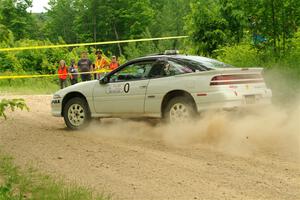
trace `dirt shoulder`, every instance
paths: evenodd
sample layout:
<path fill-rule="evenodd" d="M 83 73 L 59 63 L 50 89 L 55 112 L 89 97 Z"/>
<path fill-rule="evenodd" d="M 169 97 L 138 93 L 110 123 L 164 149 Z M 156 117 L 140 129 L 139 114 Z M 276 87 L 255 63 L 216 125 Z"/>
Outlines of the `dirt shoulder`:
<path fill-rule="evenodd" d="M 219 135 L 201 135 L 199 142 L 194 135 L 189 133 L 196 128 L 186 127 L 170 132 L 170 127 L 151 126 L 142 122 L 133 122 L 118 120 L 108 120 L 101 123 L 95 122 L 89 129 L 78 132 L 72 132 L 65 129 L 63 119 L 50 116 L 50 96 L 23 96 L 31 109 L 30 112 L 20 112 L 10 113 L 7 121 L 0 121 L 0 147 L 5 151 L 15 157 L 18 164 L 23 165 L 30 164 L 36 166 L 46 173 L 64 177 L 68 180 L 93 187 L 95 190 L 113 194 L 113 199 L 296 199 L 300 199 L 300 178 L 299 141 L 286 145 L 278 145 L 278 141 L 272 141 L 273 145 L 266 141 L 269 145 L 263 146 L 258 142 L 254 149 L 248 136 L 236 143 L 229 143 L 235 146 L 234 151 L 222 142 L 217 142 L 213 139 Z M 209 128 L 214 129 L 213 133 L 222 132 L 221 125 Z M 296 146 L 290 150 L 286 150 L 291 144 Z M 181 135 L 190 135 L 189 140 Z M 234 127 L 233 131 L 237 131 L 239 127 Z M 276 148 L 268 148 L 276 144 Z M 241 129 L 241 135 L 246 131 Z M 282 148 L 282 151 L 278 151 L 278 147 Z M 256 129 L 261 132 L 265 129 Z"/>

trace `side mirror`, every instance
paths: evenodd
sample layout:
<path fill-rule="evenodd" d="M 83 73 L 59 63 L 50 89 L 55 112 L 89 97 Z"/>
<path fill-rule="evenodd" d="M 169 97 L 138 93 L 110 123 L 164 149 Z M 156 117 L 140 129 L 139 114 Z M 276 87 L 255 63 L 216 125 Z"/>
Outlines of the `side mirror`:
<path fill-rule="evenodd" d="M 109 83 L 109 77 L 108 76 L 104 76 L 101 80 L 100 78 L 100 82 L 99 80 L 100 84 L 104 84 L 102 85 Z"/>

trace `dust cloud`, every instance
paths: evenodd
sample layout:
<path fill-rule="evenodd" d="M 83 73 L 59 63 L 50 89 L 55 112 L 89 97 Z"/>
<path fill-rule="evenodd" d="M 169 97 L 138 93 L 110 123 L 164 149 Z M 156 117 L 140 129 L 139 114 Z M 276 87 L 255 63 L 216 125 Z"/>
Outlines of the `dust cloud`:
<path fill-rule="evenodd" d="M 186 145 L 190 145 L 198 143 L 204 143 L 212 145 L 221 150 L 237 154 L 249 154 L 261 151 L 271 151 L 284 154 L 287 153 L 297 153 L 299 156 L 300 150 L 300 104 L 292 111 L 288 111 L 272 106 L 257 110 L 249 110 L 244 113 L 232 113 L 228 112 L 210 113 L 205 114 L 202 118 L 191 124 L 181 125 L 178 127 L 167 126 L 164 136 L 164 141 L 169 144 L 177 146 Z"/>
<path fill-rule="evenodd" d="M 188 123 L 178 124 L 151 123 L 140 121 L 121 120 L 117 119 L 103 120 L 101 124 L 94 122 L 87 132 L 89 132 L 94 135 L 119 138 L 129 140 L 133 139 L 156 140 L 161 142 L 168 147 L 177 148 L 187 148 L 199 145 L 208 145 L 213 148 L 230 154 L 249 155 L 259 152 L 274 152 L 282 155 L 291 154 L 295 155 L 300 158 L 300 100 L 294 103 L 293 109 L 289 109 L 274 105 L 261 108 L 249 109 L 238 112 L 227 112 L 223 111 L 215 112 L 208 112 L 203 114 L 196 120 Z"/>
<path fill-rule="evenodd" d="M 265 74 L 267 84 L 273 90 L 273 105 L 231 112 L 219 111 L 211 111 L 206 113 L 202 113 L 200 117 L 195 120 L 188 123 L 178 124 L 151 123 L 142 121 L 136 121 L 113 119 L 104 120 L 101 124 L 95 123 L 87 130 L 93 135 L 98 135 L 110 137 L 122 138 L 126 140 L 135 139 L 149 140 L 150 142 L 154 140 L 161 142 L 168 147 L 183 148 L 193 147 L 199 145 L 208 145 L 213 148 L 224 152 L 241 155 L 250 155 L 259 152 L 266 152 L 284 155 L 288 154 L 300 158 L 300 97 L 297 97 L 297 91 L 291 89 L 290 84 L 282 74 L 276 70 L 272 70 Z"/>

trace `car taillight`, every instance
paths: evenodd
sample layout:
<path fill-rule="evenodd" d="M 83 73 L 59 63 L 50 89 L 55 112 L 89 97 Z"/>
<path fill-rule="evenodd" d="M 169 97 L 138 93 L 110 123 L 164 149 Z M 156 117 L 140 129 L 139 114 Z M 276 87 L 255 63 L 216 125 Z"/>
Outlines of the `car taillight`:
<path fill-rule="evenodd" d="M 257 83 L 264 82 L 264 80 L 261 74 L 239 74 L 235 75 L 220 75 L 213 77 L 210 83 L 211 86 L 220 85 L 225 85 L 240 84 Z"/>

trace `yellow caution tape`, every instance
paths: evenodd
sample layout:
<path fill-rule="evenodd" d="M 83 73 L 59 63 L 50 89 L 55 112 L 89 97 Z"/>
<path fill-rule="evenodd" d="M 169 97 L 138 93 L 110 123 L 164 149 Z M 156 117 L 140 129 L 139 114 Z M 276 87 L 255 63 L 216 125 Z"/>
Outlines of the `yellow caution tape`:
<path fill-rule="evenodd" d="M 134 42 L 153 41 L 163 40 L 178 39 L 186 38 L 189 36 L 172 36 L 170 37 L 151 38 L 139 39 L 124 40 L 112 41 L 100 42 L 88 43 L 68 44 L 56 45 L 36 46 L 23 47 L 5 48 L 0 48 L 0 52 L 13 51 L 29 50 L 34 49 L 40 49 L 55 48 L 72 47 L 87 46 L 98 45 L 128 43 Z M 0 80 L 3 79 L 16 79 L 31 78 L 52 77 L 61 75 L 59 74 L 42 74 L 40 75 L 18 75 L 4 76 L 0 76 Z M 82 74 L 86 74 L 105 73 L 109 72 L 112 70 L 103 69 L 92 72 L 89 72 L 75 73 L 79 75 Z"/>
<path fill-rule="evenodd" d="M 170 37 L 151 38 L 139 39 L 123 40 L 113 41 L 99 42 L 87 43 L 69 44 L 54 45 L 38 46 L 21 47 L 7 48 L 0 48 L 0 52 L 9 51 L 19 51 L 23 50 L 40 49 L 56 48 L 71 47 L 89 46 L 98 45 L 114 44 L 123 43 L 139 42 L 148 41 L 156 41 L 161 40 L 180 39 L 189 37 L 187 36 L 172 36 Z"/>
<path fill-rule="evenodd" d="M 58 76 L 58 73 L 57 75 L 55 74 L 47 74 L 43 75 L 19 75 L 15 76 L 17 75 L 7 76 L 0 76 L 0 80 L 3 79 L 14 79 L 29 78 L 34 78 L 45 77 Z"/>
<path fill-rule="evenodd" d="M 53 77 L 61 75 L 64 75 L 62 74 L 42 74 L 38 75 L 18 75 L 4 76 L 0 76 L 0 80 L 3 79 L 17 79 L 30 78 L 34 78 L 49 77 Z M 72 74 L 68 73 L 68 75 L 73 75 L 90 74 L 107 73 L 111 71 L 112 70 L 105 69 L 101 69 L 96 71 L 91 72 L 87 72 L 73 73 Z"/>

